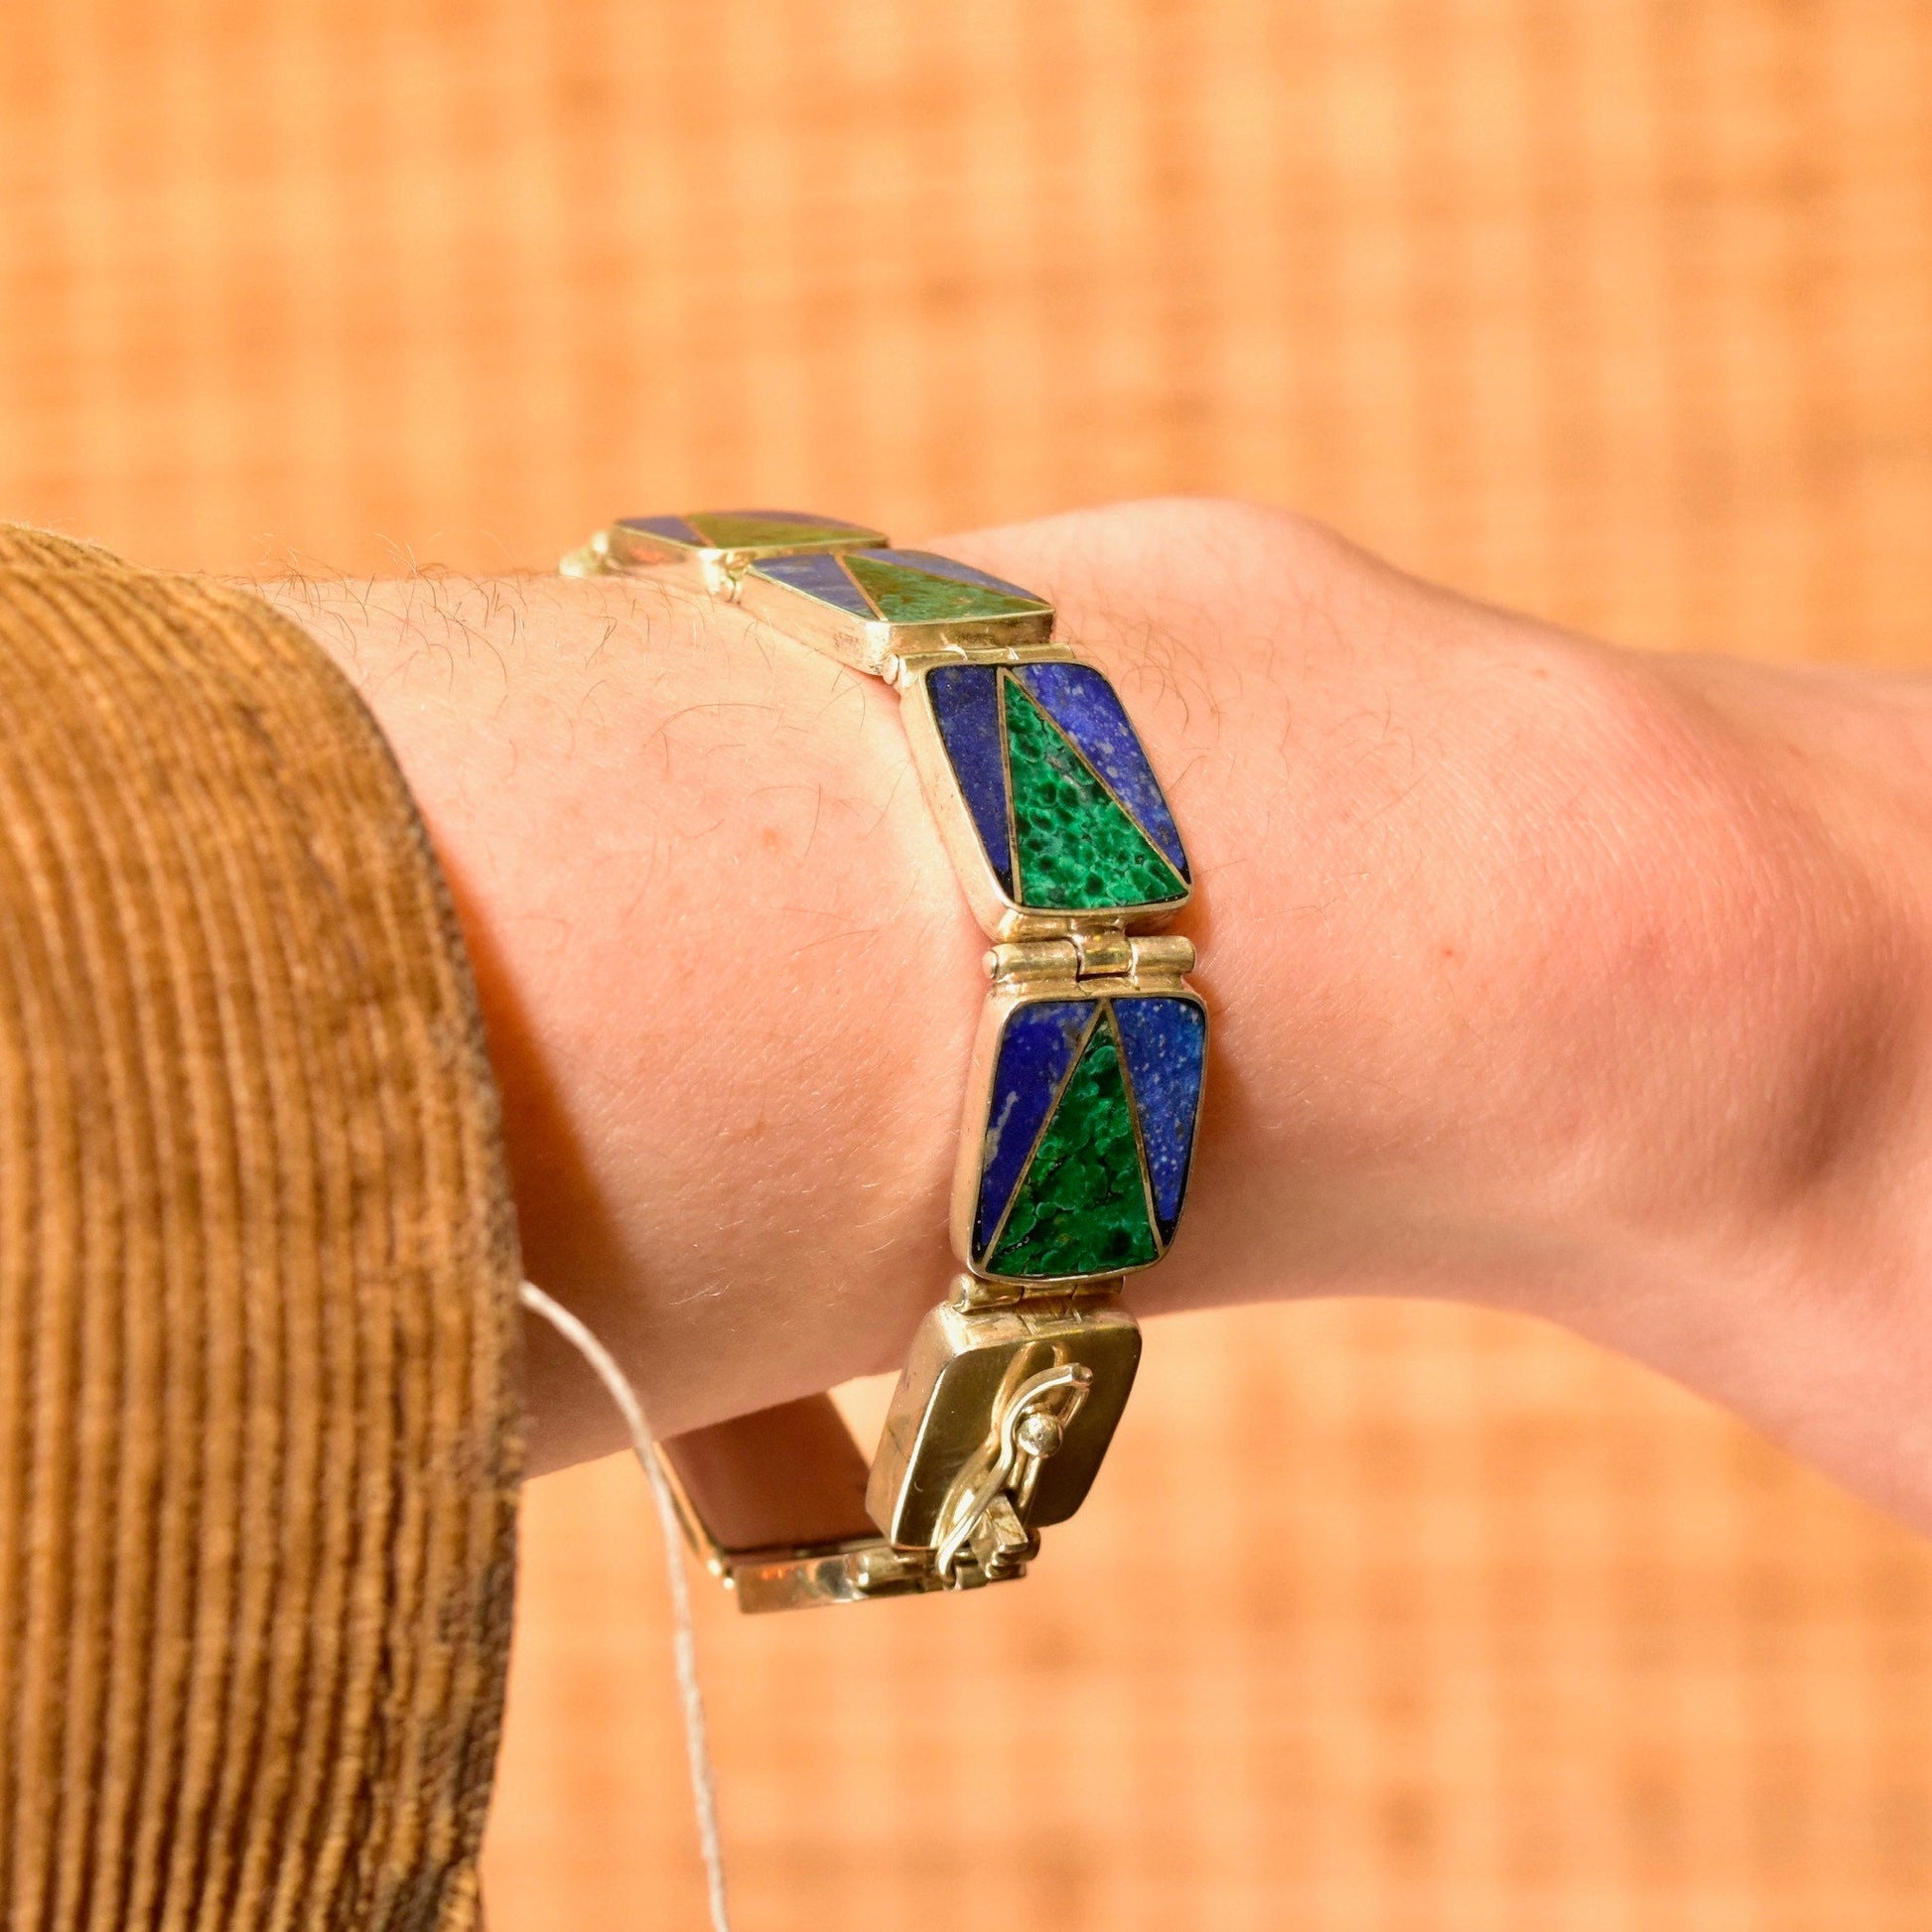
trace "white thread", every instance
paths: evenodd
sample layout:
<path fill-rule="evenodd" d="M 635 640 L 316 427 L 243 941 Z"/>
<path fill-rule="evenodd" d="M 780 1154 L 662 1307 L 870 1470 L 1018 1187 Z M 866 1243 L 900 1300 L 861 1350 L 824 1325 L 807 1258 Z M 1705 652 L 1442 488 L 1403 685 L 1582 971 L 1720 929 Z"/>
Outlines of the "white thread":
<path fill-rule="evenodd" d="M 634 1453 L 650 1484 L 663 1537 L 674 1621 L 674 1661 L 683 1714 L 687 1758 L 714 1932 L 730 1932 L 722 1849 L 718 1825 L 714 1775 L 696 1658 L 695 1633 L 678 1512 L 664 1472 L 659 1464 L 641 1403 L 624 1372 L 585 1323 L 529 1281 L 522 1282 L 520 1292 L 521 1304 L 547 1320 L 582 1355 L 604 1385 L 626 1422 Z"/>

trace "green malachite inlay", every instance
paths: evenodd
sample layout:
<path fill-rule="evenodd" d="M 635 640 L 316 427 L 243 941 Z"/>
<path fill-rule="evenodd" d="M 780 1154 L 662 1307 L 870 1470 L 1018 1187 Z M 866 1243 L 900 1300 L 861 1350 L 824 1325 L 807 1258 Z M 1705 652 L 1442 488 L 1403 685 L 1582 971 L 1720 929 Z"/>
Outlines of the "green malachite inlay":
<path fill-rule="evenodd" d="M 857 534 L 850 525 L 802 520 L 775 520 L 726 512 L 708 512 L 689 515 L 686 520 L 716 548 L 752 548 L 783 544 L 806 543 L 851 537 Z"/>
<path fill-rule="evenodd" d="M 1001 680 L 1012 784 L 1012 808 L 1018 860 L 1018 900 L 1022 905 L 1081 910 L 1165 902 L 1185 897 L 1185 883 L 1110 794 L 1082 758 L 1021 686 L 1004 676 Z"/>
<path fill-rule="evenodd" d="M 1015 597 L 981 585 L 953 581 L 854 551 L 846 559 L 849 568 L 889 622 L 962 621 L 1035 612 L 1048 608 L 1035 599 Z"/>
<path fill-rule="evenodd" d="M 1114 1272 L 1146 1265 L 1159 1257 L 1121 1057 L 1110 1018 L 1102 1016 L 1042 1134 L 988 1265 L 994 1276 L 1054 1277 Z"/>

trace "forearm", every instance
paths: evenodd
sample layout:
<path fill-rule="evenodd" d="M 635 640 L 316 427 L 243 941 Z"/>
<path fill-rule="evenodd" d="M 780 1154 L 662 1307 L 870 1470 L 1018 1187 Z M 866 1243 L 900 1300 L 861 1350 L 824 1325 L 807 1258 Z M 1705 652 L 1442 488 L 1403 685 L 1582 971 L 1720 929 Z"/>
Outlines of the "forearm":
<path fill-rule="evenodd" d="M 1926 993 L 1927 706 L 1917 687 L 1624 655 L 1427 590 L 1285 518 L 1173 504 L 1027 526 L 951 546 L 1055 598 L 1074 642 L 1116 676 L 1174 799 L 1201 886 L 1190 920 L 1218 1030 L 1191 1209 L 1172 1259 L 1133 1288 L 1141 1308 L 1328 1293 L 1437 1294 L 1510 1303 L 1597 1334 L 1733 1403 L 1867 1489 L 1932 1521 L 1932 1482 L 1904 1393 L 1925 1365 Z M 638 1370 L 659 1427 L 677 1429 L 890 1364 L 952 1269 L 941 1233 L 983 940 L 969 921 L 911 776 L 891 694 L 742 621 L 626 581 L 312 588 L 291 606 L 356 672 L 397 748 L 450 871 L 485 998 L 531 1273 L 584 1310 Z M 593 1446 L 561 1366 L 539 1355 L 532 1390 L 546 1459 Z M 1814 1376 L 1893 1391 L 1877 1403 L 1819 1398 Z"/>

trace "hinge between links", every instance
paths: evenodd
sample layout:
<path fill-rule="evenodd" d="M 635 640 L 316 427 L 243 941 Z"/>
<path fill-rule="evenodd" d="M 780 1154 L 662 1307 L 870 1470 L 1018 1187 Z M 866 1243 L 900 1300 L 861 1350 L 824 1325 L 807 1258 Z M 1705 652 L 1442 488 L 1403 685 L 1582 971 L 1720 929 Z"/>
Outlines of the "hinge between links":
<path fill-rule="evenodd" d="M 1192 941 L 1178 934 L 1129 935 L 1117 927 L 1076 931 L 1063 937 L 1004 942 L 993 947 L 984 956 L 985 970 L 994 985 L 1018 982 L 1078 982 L 1101 979 L 1127 979 L 1139 984 L 1178 980 L 1195 967 L 1197 954 Z"/>

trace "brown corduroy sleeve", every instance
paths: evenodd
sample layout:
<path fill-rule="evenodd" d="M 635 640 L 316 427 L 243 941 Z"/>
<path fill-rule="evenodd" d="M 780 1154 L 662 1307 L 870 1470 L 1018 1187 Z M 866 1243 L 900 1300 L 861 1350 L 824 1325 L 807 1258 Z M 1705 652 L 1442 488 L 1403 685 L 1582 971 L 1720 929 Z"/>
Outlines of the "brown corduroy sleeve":
<path fill-rule="evenodd" d="M 249 597 L 210 585 L 147 574 L 66 541 L 0 527 L 0 1918 L 7 1927 L 461 1927 L 477 1922 L 475 1857 L 497 1735 L 513 1587 L 515 1241 L 475 999 L 448 902 L 412 803 L 370 716 L 309 638 Z"/>

